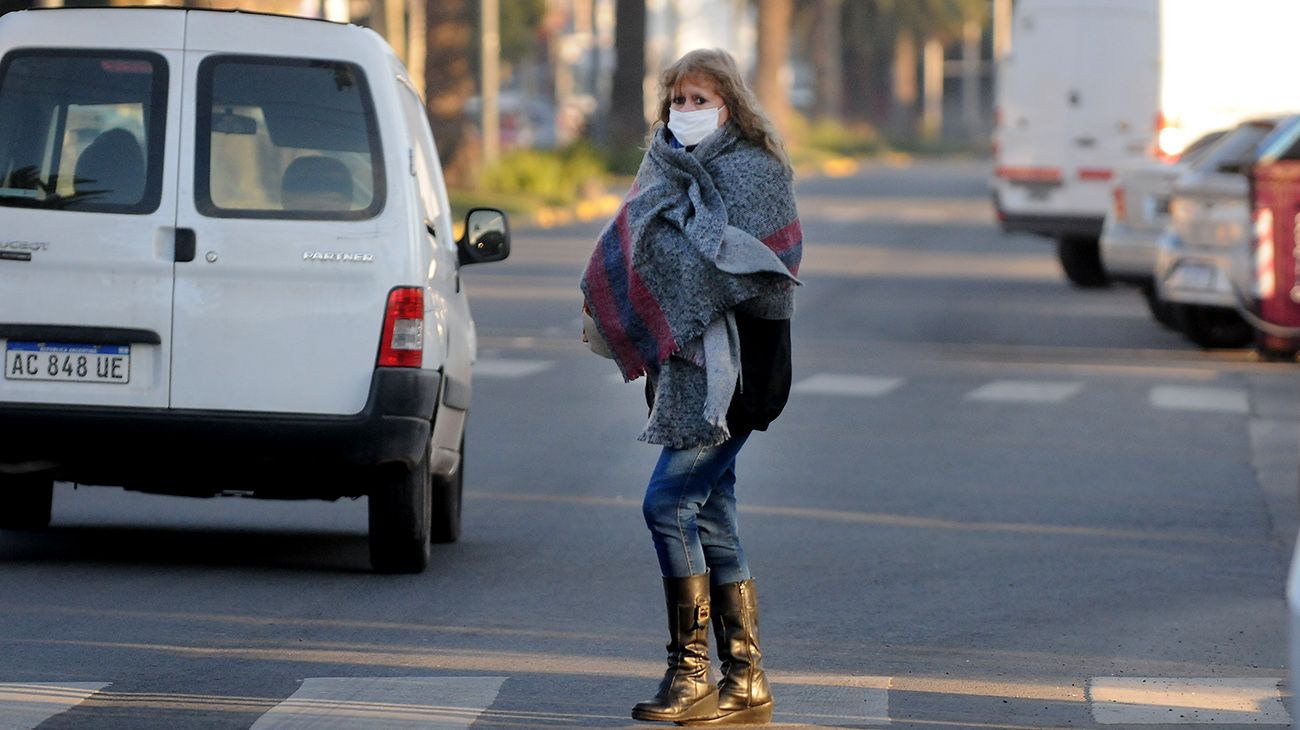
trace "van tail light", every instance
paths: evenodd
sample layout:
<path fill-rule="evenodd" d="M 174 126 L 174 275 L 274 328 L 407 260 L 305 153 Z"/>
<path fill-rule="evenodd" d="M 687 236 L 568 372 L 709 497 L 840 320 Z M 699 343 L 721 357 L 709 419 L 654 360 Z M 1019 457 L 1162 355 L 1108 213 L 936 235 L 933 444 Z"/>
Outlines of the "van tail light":
<path fill-rule="evenodd" d="M 1255 214 L 1254 229 L 1256 245 L 1254 255 L 1255 274 L 1254 279 L 1254 295 L 1261 300 L 1270 299 L 1276 294 L 1275 253 L 1275 245 L 1273 229 L 1273 215 L 1271 209 L 1266 207 L 1256 208 Z"/>
<path fill-rule="evenodd" d="M 377 365 L 387 367 L 421 367 L 423 355 L 424 289 L 415 287 L 395 288 L 390 292 L 385 313 L 383 331 Z"/>
<path fill-rule="evenodd" d="M 1127 221 L 1126 191 L 1122 184 L 1118 184 L 1112 187 L 1112 202 L 1115 219 L 1120 222 Z"/>

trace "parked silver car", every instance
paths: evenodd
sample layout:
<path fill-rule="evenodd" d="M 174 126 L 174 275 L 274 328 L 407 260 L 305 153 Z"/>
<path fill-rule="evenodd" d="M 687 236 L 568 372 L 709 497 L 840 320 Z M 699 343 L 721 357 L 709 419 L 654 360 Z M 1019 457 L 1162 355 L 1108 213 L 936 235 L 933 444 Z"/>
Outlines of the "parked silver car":
<path fill-rule="evenodd" d="M 1100 243 L 1103 264 L 1112 281 L 1139 287 L 1154 317 L 1165 326 L 1173 326 L 1171 309 L 1156 297 L 1153 278 L 1159 239 L 1169 222 L 1169 200 L 1174 181 L 1202 158 L 1228 130 L 1219 130 L 1203 136 L 1191 144 L 1174 163 L 1143 159 L 1117 167 L 1111 205 L 1104 222 Z"/>
<path fill-rule="evenodd" d="M 1176 326 L 1193 342 L 1202 347 L 1239 347 L 1253 340 L 1253 330 L 1236 311 L 1236 292 L 1247 288 L 1249 272 L 1249 244 L 1252 229 L 1248 179 L 1244 174 L 1254 160 L 1258 144 L 1276 124 L 1276 119 L 1246 121 L 1214 145 L 1200 160 L 1174 182 L 1169 206 L 1170 223 L 1160 238 L 1154 271 L 1157 297 L 1170 304 Z"/>

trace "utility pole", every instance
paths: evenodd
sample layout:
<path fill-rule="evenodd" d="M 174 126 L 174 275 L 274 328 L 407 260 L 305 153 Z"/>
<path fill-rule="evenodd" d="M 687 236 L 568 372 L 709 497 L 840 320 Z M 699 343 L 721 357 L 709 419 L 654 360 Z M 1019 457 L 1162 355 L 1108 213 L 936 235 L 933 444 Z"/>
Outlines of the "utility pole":
<path fill-rule="evenodd" d="M 483 152 L 483 162 L 485 167 L 493 165 L 499 158 L 499 68 L 500 46 L 499 23 L 499 0 L 480 0 L 480 6 L 482 27 L 481 48 L 481 82 L 480 95 L 482 116 Z"/>

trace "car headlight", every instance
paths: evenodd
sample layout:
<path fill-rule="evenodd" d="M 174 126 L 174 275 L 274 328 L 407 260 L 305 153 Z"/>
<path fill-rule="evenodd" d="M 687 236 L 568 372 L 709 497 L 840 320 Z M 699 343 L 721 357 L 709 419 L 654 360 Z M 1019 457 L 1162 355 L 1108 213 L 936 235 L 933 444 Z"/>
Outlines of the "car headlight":
<path fill-rule="evenodd" d="M 1222 198 L 1202 199 L 1175 196 L 1170 203 L 1170 214 L 1174 228 L 1187 245 L 1226 247 L 1244 244 L 1251 221 L 1249 207 L 1246 201 Z"/>

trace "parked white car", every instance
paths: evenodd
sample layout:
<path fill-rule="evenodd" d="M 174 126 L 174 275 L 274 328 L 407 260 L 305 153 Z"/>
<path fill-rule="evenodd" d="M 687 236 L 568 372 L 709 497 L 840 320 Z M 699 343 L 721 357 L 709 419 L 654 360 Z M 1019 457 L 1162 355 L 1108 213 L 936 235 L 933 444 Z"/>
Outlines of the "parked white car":
<path fill-rule="evenodd" d="M 509 252 L 509 230 L 500 210 L 471 210 L 463 239 L 457 241 L 439 161 L 422 102 L 394 53 L 375 32 L 354 26 L 260 14 L 148 8 L 34 10 L 0 18 L 0 254 L 0 346 L 5 360 L 0 399 L 0 528 L 40 528 L 49 522 L 54 480 L 184 495 L 232 494 L 279 498 L 369 497 L 371 562 L 381 572 L 416 572 L 427 566 L 431 541 L 453 541 L 460 532 L 463 439 L 477 341 L 459 266 L 503 259 Z"/>
<path fill-rule="evenodd" d="M 1112 203 L 1104 222 L 1100 242 L 1103 266 L 1113 281 L 1138 286 L 1156 320 L 1172 328 L 1173 324 L 1170 308 L 1156 296 L 1153 277 L 1159 239 L 1169 222 L 1169 201 L 1174 181 L 1205 154 L 1226 132 L 1217 131 L 1203 136 L 1187 148 L 1175 163 L 1142 159 L 1116 167 L 1116 180 L 1112 188 Z"/>
<path fill-rule="evenodd" d="M 1154 272 L 1158 298 L 1172 306 L 1176 325 L 1191 341 L 1203 347 L 1238 347 L 1253 340 L 1253 330 L 1237 313 L 1237 292 L 1249 291 L 1252 215 L 1249 202 L 1249 182 L 1245 174 L 1255 158 L 1257 147 L 1277 123 L 1275 119 L 1244 122 L 1213 146 L 1202 158 L 1174 182 L 1170 200 L 1170 223 L 1159 240 Z"/>

